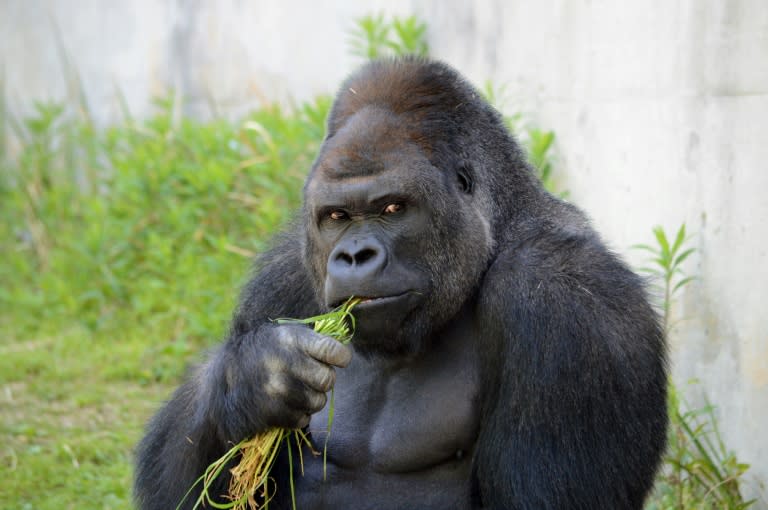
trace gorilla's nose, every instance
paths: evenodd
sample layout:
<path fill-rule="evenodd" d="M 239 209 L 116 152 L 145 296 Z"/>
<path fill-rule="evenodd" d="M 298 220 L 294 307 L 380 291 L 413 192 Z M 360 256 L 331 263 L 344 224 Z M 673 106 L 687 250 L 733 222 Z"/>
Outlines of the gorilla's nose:
<path fill-rule="evenodd" d="M 328 262 L 328 275 L 332 278 L 347 284 L 358 284 L 370 283 L 370 279 L 376 277 L 386 265 L 386 253 L 383 245 L 374 237 L 344 239 L 333 249 Z"/>

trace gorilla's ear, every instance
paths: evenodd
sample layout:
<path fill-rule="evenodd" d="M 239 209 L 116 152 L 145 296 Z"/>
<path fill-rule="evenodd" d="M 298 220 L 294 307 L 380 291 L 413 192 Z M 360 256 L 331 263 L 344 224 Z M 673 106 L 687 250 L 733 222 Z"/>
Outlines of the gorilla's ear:
<path fill-rule="evenodd" d="M 467 194 L 472 194 L 473 190 L 474 181 L 472 169 L 471 164 L 464 162 L 458 166 L 456 171 L 458 184 L 461 191 Z"/>

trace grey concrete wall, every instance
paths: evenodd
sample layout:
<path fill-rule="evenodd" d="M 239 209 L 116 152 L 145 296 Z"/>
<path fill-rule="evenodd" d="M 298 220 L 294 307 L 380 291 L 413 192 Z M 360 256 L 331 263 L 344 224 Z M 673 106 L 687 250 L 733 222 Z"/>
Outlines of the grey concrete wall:
<path fill-rule="evenodd" d="M 681 295 L 672 314 L 677 322 L 670 341 L 674 373 L 679 384 L 696 377 L 701 383 L 688 388 L 689 399 L 698 404 L 705 394 L 716 406 L 726 443 L 752 466 L 748 494 L 760 493 L 757 480 L 768 481 L 768 314 L 764 310 L 768 295 L 768 167 L 768 4 L 763 0 L 707 0 L 630 2 L 589 0 L 443 2 L 348 0 L 320 4 L 311 0 L 191 1 L 6 0 L 0 4 L 0 60 L 11 105 L 18 113 L 26 110 L 31 99 L 72 97 L 75 91 L 66 79 L 76 68 L 94 115 L 104 123 L 119 114 L 115 91 L 119 88 L 134 114 L 143 115 L 150 110 L 148 98 L 172 87 L 186 94 L 190 114 L 207 115 L 212 109 L 232 115 L 269 100 L 301 100 L 332 91 L 358 61 L 349 55 L 345 39 L 355 17 L 383 9 L 401 14 L 415 13 L 428 22 L 432 54 L 446 60 L 479 84 L 488 79 L 507 86 L 508 106 L 557 134 L 558 172 L 573 201 L 583 207 L 611 245 L 639 265 L 642 259 L 629 245 L 651 241 L 651 227 L 658 224 L 670 231 L 686 221 L 697 251 L 686 268 L 698 277 Z M 62 67 L 62 49 L 73 63 Z"/>
<path fill-rule="evenodd" d="M 184 96 L 187 113 L 199 115 L 223 114 L 235 116 L 268 101 L 303 101 L 321 93 L 333 93 L 345 75 L 361 60 L 347 52 L 348 33 L 355 18 L 387 8 L 387 12 L 410 12 L 408 1 L 329 2 L 324 9 L 309 0 L 0 0 L 0 76 L 4 76 L 6 97 L 16 112 L 29 112 L 32 99 L 77 99 L 83 89 L 93 117 L 103 123 L 121 116 L 120 100 L 124 98 L 132 115 L 145 116 L 152 110 L 151 99 L 172 90 Z"/>

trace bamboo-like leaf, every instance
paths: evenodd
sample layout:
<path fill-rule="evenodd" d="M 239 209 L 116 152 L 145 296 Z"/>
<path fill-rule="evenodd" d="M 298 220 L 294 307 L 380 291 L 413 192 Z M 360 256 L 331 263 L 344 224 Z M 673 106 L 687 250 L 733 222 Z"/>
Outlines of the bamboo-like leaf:
<path fill-rule="evenodd" d="M 674 266 L 678 266 L 692 254 L 695 250 L 695 248 L 690 248 L 684 251 L 679 255 L 675 259 L 673 263 Z"/>
<path fill-rule="evenodd" d="M 686 230 L 685 223 L 683 223 L 678 230 L 673 246 L 671 250 L 673 254 L 677 252 L 682 245 L 685 240 L 685 234 Z"/>
<path fill-rule="evenodd" d="M 661 257 L 668 259 L 670 254 L 670 249 L 669 244 L 664 231 L 662 227 L 658 226 L 653 229 L 653 232 L 656 238 L 660 248 Z"/>
<path fill-rule="evenodd" d="M 669 267 L 668 259 L 662 256 L 658 256 L 660 257 L 653 258 L 651 262 L 655 262 L 658 265 L 663 269 L 667 270 Z"/>
<path fill-rule="evenodd" d="M 681 280 L 673 287 L 672 292 L 673 293 L 691 281 L 695 279 L 695 277 L 691 276 L 692 277 L 687 277 Z"/>
<path fill-rule="evenodd" d="M 698 453 L 704 460 L 707 464 L 713 468 L 719 480 L 723 480 L 724 478 L 717 466 L 713 461 L 709 451 L 705 448 L 703 446 L 698 438 L 701 429 L 697 428 L 698 433 L 694 432 L 687 421 L 681 418 L 680 421 L 680 425 L 687 434 L 688 437 L 695 446 Z"/>

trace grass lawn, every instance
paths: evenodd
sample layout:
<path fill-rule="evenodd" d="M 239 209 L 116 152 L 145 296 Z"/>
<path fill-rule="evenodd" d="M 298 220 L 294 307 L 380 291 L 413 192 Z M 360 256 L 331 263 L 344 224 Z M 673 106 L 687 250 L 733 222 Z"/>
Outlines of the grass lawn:
<path fill-rule="evenodd" d="M 131 509 L 131 489 L 133 449 L 147 418 L 172 389 L 172 382 L 150 382 L 142 375 L 144 340 L 140 338 L 96 336 L 76 327 L 57 336 L 28 339 L 3 338 L 0 351 L 0 438 L 4 482 L 0 483 L 0 507 L 20 509 Z"/>
<path fill-rule="evenodd" d="M 16 143 L 13 153 L 0 151 L 0 396 L 0 509 L 131 509 L 133 451 L 146 421 L 179 382 L 187 366 L 223 337 L 241 285 L 247 278 L 252 255 L 264 249 L 272 233 L 291 218 L 299 203 L 302 182 L 322 138 L 329 99 L 320 98 L 290 111 L 273 106 L 254 112 L 241 121 L 173 119 L 173 99 L 158 101 L 158 114 L 140 123 L 131 119 L 107 129 L 97 129 L 70 109 L 54 104 L 38 104 L 36 115 L 13 124 Z"/>

